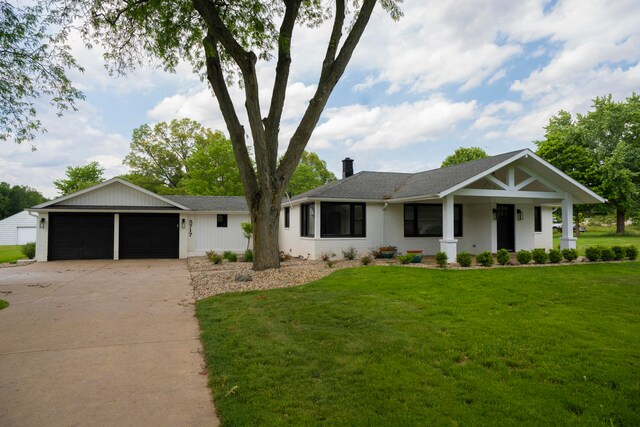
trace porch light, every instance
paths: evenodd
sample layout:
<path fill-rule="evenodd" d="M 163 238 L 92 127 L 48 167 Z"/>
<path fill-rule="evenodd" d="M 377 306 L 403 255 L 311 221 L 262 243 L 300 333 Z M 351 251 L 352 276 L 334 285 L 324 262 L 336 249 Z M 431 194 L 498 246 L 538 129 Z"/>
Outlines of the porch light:
<path fill-rule="evenodd" d="M 517 210 L 517 219 L 519 220 L 523 220 L 523 214 L 522 210 L 518 209 Z"/>
<path fill-rule="evenodd" d="M 45 227 L 45 219 L 44 217 L 40 219 L 39 224 L 39 228 L 44 229 Z"/>
<path fill-rule="evenodd" d="M 184 229 L 186 228 L 186 219 L 182 218 L 181 221 L 181 228 Z"/>
<path fill-rule="evenodd" d="M 495 208 L 493 208 L 493 220 L 497 220 L 497 209 Z"/>

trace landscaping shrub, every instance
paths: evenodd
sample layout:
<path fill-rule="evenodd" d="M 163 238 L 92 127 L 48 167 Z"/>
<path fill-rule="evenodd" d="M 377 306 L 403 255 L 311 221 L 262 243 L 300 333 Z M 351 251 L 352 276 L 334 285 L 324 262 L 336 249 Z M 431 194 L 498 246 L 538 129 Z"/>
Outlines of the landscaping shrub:
<path fill-rule="evenodd" d="M 372 259 L 373 258 L 369 255 L 363 255 L 360 259 L 361 264 L 364 266 L 368 265 L 371 263 Z"/>
<path fill-rule="evenodd" d="M 626 256 L 627 256 L 629 260 L 636 260 L 638 255 L 638 251 L 637 247 L 633 246 L 628 246 L 625 248 Z"/>
<path fill-rule="evenodd" d="M 517 252 L 516 257 L 518 263 L 523 264 L 528 264 L 532 259 L 532 254 L 530 251 L 526 250 L 521 250 Z"/>
<path fill-rule="evenodd" d="M 224 252 L 223 253 L 223 258 L 229 261 L 230 262 L 237 262 L 237 254 L 234 253 L 230 251 L 226 251 Z"/>
<path fill-rule="evenodd" d="M 494 264 L 494 260 L 493 256 L 490 251 L 486 251 L 476 255 L 476 262 L 481 265 L 485 267 L 490 267 Z"/>
<path fill-rule="evenodd" d="M 342 253 L 345 259 L 349 260 L 353 260 L 357 257 L 358 251 L 353 247 L 351 246 L 344 250 L 342 250 Z"/>
<path fill-rule="evenodd" d="M 243 256 L 243 261 L 246 262 L 253 262 L 253 253 L 251 249 L 246 249 Z"/>
<path fill-rule="evenodd" d="M 552 263 L 556 264 L 561 262 L 563 257 L 561 251 L 557 249 L 551 249 L 548 254 L 549 260 Z"/>
<path fill-rule="evenodd" d="M 615 253 L 612 248 L 608 248 L 604 247 L 601 250 L 601 260 L 604 261 L 611 261 L 615 259 Z"/>
<path fill-rule="evenodd" d="M 404 255 L 399 255 L 396 257 L 401 264 L 409 264 L 414 258 L 414 254 L 406 254 Z"/>
<path fill-rule="evenodd" d="M 336 255 L 334 252 L 330 251 L 322 251 L 320 254 L 320 259 L 325 262 L 329 260 Z"/>
<path fill-rule="evenodd" d="M 536 264 L 545 264 L 548 260 L 548 255 L 545 250 L 546 249 L 540 248 L 536 248 L 531 251 L 532 258 Z"/>
<path fill-rule="evenodd" d="M 565 249 L 561 250 L 563 258 L 569 262 L 576 260 L 578 256 L 577 250 L 575 249 Z"/>
<path fill-rule="evenodd" d="M 625 258 L 626 256 L 626 249 L 623 247 L 619 246 L 615 246 L 611 248 L 613 251 L 615 256 L 615 260 L 621 260 Z"/>
<path fill-rule="evenodd" d="M 35 258 L 36 246 L 35 242 L 30 242 L 25 244 L 21 247 L 22 254 L 23 253 L 27 258 L 31 259 Z"/>
<path fill-rule="evenodd" d="M 457 254 L 456 261 L 460 266 L 465 267 L 470 267 L 472 262 L 472 257 L 470 253 L 466 252 L 461 252 Z"/>
<path fill-rule="evenodd" d="M 207 258 L 214 264 L 219 264 L 222 262 L 223 258 L 223 257 L 218 254 L 217 252 L 213 251 L 207 251 L 206 254 Z"/>
<path fill-rule="evenodd" d="M 438 266 L 442 268 L 444 268 L 447 266 L 448 256 L 445 252 L 441 251 L 437 252 L 435 256 L 435 260 Z"/>
<path fill-rule="evenodd" d="M 503 249 L 498 250 L 496 258 L 498 263 L 501 265 L 506 265 L 510 260 L 510 255 L 508 251 L 506 249 L 502 248 Z"/>
<path fill-rule="evenodd" d="M 585 252 L 586 257 L 591 261 L 598 261 L 601 257 L 601 248 L 599 247 L 588 247 Z"/>

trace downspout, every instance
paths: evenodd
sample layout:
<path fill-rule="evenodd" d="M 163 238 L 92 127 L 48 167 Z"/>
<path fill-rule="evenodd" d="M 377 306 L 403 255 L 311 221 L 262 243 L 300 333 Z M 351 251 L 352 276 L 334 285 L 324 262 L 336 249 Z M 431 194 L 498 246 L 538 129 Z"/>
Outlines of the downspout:
<path fill-rule="evenodd" d="M 385 235 L 385 229 L 386 217 L 385 213 L 389 203 L 387 202 L 386 201 L 382 209 L 382 228 L 381 233 L 382 231 L 381 237 L 380 246 L 382 246 L 386 243 L 384 241 Z"/>

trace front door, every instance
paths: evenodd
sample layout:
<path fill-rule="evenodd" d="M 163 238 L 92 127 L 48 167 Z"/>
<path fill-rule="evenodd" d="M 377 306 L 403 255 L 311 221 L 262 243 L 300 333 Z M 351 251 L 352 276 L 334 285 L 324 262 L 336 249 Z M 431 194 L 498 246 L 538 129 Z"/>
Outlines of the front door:
<path fill-rule="evenodd" d="M 515 232 L 514 209 L 514 205 L 510 204 L 497 204 L 497 249 L 506 249 L 509 251 L 515 251 Z"/>

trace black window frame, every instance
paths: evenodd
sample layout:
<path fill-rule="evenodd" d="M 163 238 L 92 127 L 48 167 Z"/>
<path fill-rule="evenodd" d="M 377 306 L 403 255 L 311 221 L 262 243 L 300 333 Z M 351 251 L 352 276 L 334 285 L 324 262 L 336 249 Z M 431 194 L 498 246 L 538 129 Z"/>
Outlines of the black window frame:
<path fill-rule="evenodd" d="M 541 206 L 534 206 L 534 232 L 542 232 L 542 215 Z"/>
<path fill-rule="evenodd" d="M 320 236 L 323 238 L 366 238 L 366 203 L 346 202 L 321 202 L 320 211 L 321 215 L 320 220 Z M 349 234 L 342 234 L 330 233 L 326 230 L 329 228 L 327 222 L 329 219 L 328 214 L 331 207 L 336 207 L 339 206 L 349 206 Z M 362 218 L 356 221 L 355 215 L 356 207 L 361 208 Z M 356 233 L 356 222 L 361 222 L 361 233 Z"/>
<path fill-rule="evenodd" d="M 316 216 L 315 207 L 315 203 L 305 203 L 300 205 L 300 237 L 315 237 L 315 214 Z M 311 207 L 314 207 L 314 216 L 313 220 L 314 222 L 313 233 L 308 233 L 309 212 Z"/>
<path fill-rule="evenodd" d="M 285 207 L 284 210 L 284 228 L 286 228 L 286 229 L 290 228 L 290 207 Z"/>
<path fill-rule="evenodd" d="M 422 234 L 418 232 L 418 222 L 417 220 L 419 207 L 425 206 L 436 207 L 442 212 L 442 204 L 412 203 L 408 204 L 404 204 L 403 211 L 403 219 L 404 237 L 443 237 L 443 230 L 439 233 L 424 233 Z M 463 204 L 454 204 L 454 237 L 463 237 Z M 413 209 L 413 220 L 407 220 L 407 209 Z M 413 231 L 411 233 L 407 233 L 407 221 L 412 221 L 413 223 L 411 227 Z M 441 222 L 441 231 L 443 226 L 442 223 L 442 218 L 440 218 Z"/>
<path fill-rule="evenodd" d="M 228 214 L 217 214 L 217 228 L 227 228 L 228 226 Z"/>

